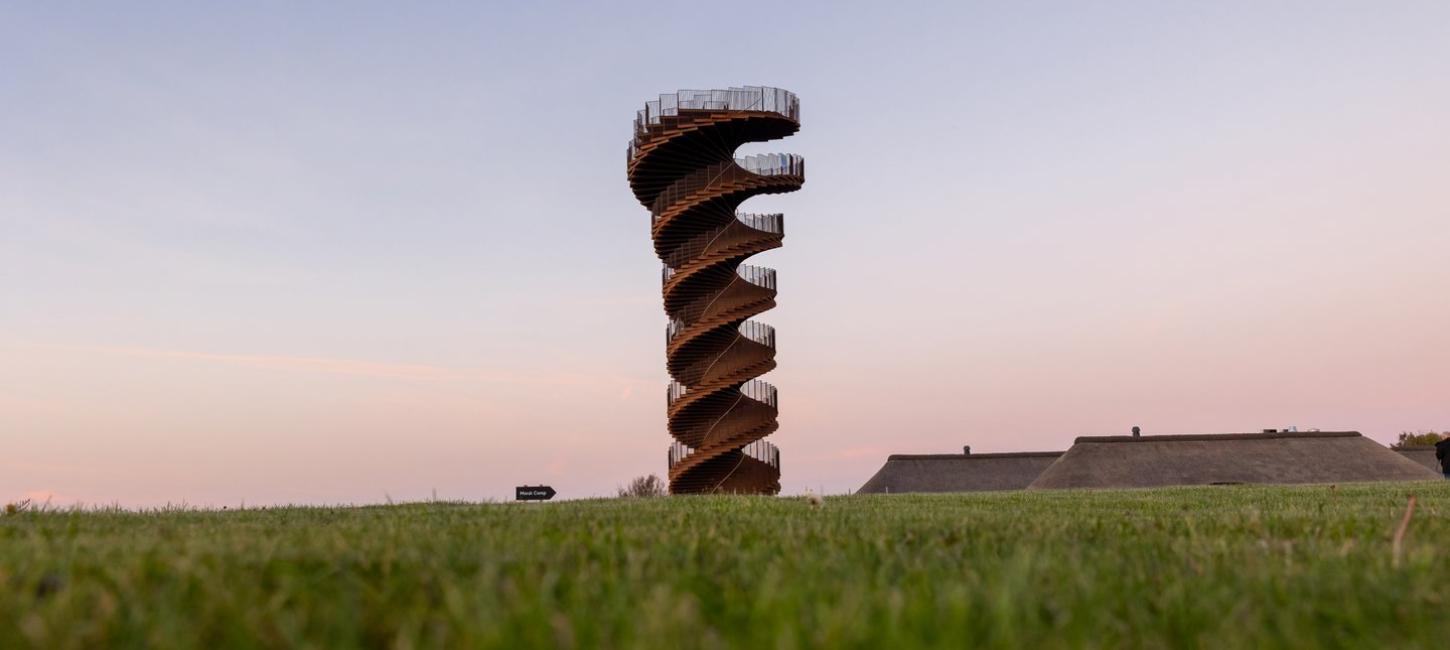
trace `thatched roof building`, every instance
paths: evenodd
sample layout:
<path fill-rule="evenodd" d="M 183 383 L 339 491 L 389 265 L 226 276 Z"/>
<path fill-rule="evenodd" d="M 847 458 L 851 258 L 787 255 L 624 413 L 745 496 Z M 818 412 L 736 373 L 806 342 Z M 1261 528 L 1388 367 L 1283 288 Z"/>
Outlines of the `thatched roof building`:
<path fill-rule="evenodd" d="M 1355 432 L 1270 432 L 1255 434 L 1128 436 L 1080 437 L 1070 449 L 1031 484 L 1030 489 L 1091 488 L 1119 488 L 1247 483 L 1264 484 L 1324 483 L 1367 481 L 1420 480 L 1440 478 L 1439 474 Z"/>
<path fill-rule="evenodd" d="M 1399 454 L 1424 466 L 1437 473 L 1442 473 L 1442 468 L 1435 454 L 1436 449 L 1432 446 L 1425 446 L 1423 447 L 1413 447 L 1403 448 L 1395 450 Z"/>
<path fill-rule="evenodd" d="M 958 492 L 1016 490 L 1025 488 L 1064 452 L 1044 452 L 937 454 L 924 455 L 898 454 L 889 456 L 884 466 L 859 489 L 857 493 Z"/>

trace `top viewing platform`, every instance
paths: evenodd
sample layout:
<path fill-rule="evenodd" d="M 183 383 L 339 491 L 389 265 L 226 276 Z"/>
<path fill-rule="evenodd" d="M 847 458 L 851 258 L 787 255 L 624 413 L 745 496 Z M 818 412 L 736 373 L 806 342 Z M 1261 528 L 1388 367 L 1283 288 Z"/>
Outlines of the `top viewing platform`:
<path fill-rule="evenodd" d="M 645 107 L 638 111 L 634 126 L 634 136 L 630 143 L 629 155 L 632 159 L 637 148 L 648 134 L 649 127 L 661 124 L 663 117 L 680 115 L 680 111 L 756 111 L 772 113 L 799 123 L 799 100 L 794 93 L 776 88 L 756 86 L 747 86 L 722 90 L 685 90 L 659 95 L 659 99 L 646 102 Z"/>

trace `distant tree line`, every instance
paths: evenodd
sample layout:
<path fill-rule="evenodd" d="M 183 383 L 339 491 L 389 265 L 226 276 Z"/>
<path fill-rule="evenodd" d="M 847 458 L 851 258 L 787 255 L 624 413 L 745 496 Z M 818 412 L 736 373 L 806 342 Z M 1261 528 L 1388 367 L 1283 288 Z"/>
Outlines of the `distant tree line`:
<path fill-rule="evenodd" d="M 1412 447 L 1417 447 L 1432 446 L 1443 439 L 1450 437 L 1450 431 L 1438 433 L 1432 431 L 1426 432 L 1407 432 L 1399 434 L 1398 441 L 1391 446 L 1392 449 L 1400 449 Z"/>

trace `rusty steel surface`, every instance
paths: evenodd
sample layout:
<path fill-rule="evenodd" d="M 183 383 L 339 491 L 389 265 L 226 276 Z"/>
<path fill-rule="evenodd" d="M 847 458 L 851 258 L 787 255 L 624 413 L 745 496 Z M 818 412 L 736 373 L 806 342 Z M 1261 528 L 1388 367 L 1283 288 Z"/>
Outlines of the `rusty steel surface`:
<path fill-rule="evenodd" d="M 665 346 L 668 371 L 673 379 L 667 390 L 667 427 L 674 440 L 667 453 L 671 493 L 736 493 L 777 494 L 780 489 L 780 456 L 777 447 L 763 439 L 777 429 L 778 402 L 775 387 L 756 378 L 775 367 L 775 329 L 750 319 L 776 306 L 775 270 L 743 264 L 748 257 L 783 245 L 783 215 L 739 213 L 740 204 L 754 195 L 797 191 L 804 182 L 804 162 L 798 155 L 764 154 L 735 158 L 735 150 L 743 144 L 783 138 L 799 130 L 799 102 L 793 94 L 775 88 L 745 87 L 722 90 L 682 91 L 661 96 L 639 111 L 627 153 L 627 179 L 636 197 L 649 211 L 654 250 L 664 264 L 662 279 L 663 306 L 668 317 Z"/>

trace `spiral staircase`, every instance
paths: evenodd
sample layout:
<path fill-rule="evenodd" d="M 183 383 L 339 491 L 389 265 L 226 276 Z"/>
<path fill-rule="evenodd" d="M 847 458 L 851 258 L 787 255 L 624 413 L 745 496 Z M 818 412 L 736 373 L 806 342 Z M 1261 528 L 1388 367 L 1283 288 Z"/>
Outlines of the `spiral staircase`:
<path fill-rule="evenodd" d="M 667 368 L 673 379 L 667 390 L 667 424 L 674 441 L 667 452 L 671 493 L 779 493 L 780 451 L 764 438 L 778 429 L 776 388 L 756 378 L 775 367 L 775 328 L 750 319 L 776 306 L 776 271 L 743 263 L 748 257 L 783 245 L 783 215 L 738 213 L 739 205 L 754 195 L 796 191 L 804 182 L 804 160 L 793 154 L 763 154 L 735 158 L 735 150 L 743 144 L 786 137 L 799 130 L 799 102 L 795 95 L 780 89 L 750 86 L 723 90 L 686 90 L 659 96 L 638 112 L 627 156 L 627 176 L 634 195 L 651 212 L 651 233 L 656 254 L 663 261 L 662 286 L 664 307 L 669 320 L 666 332 Z"/>

